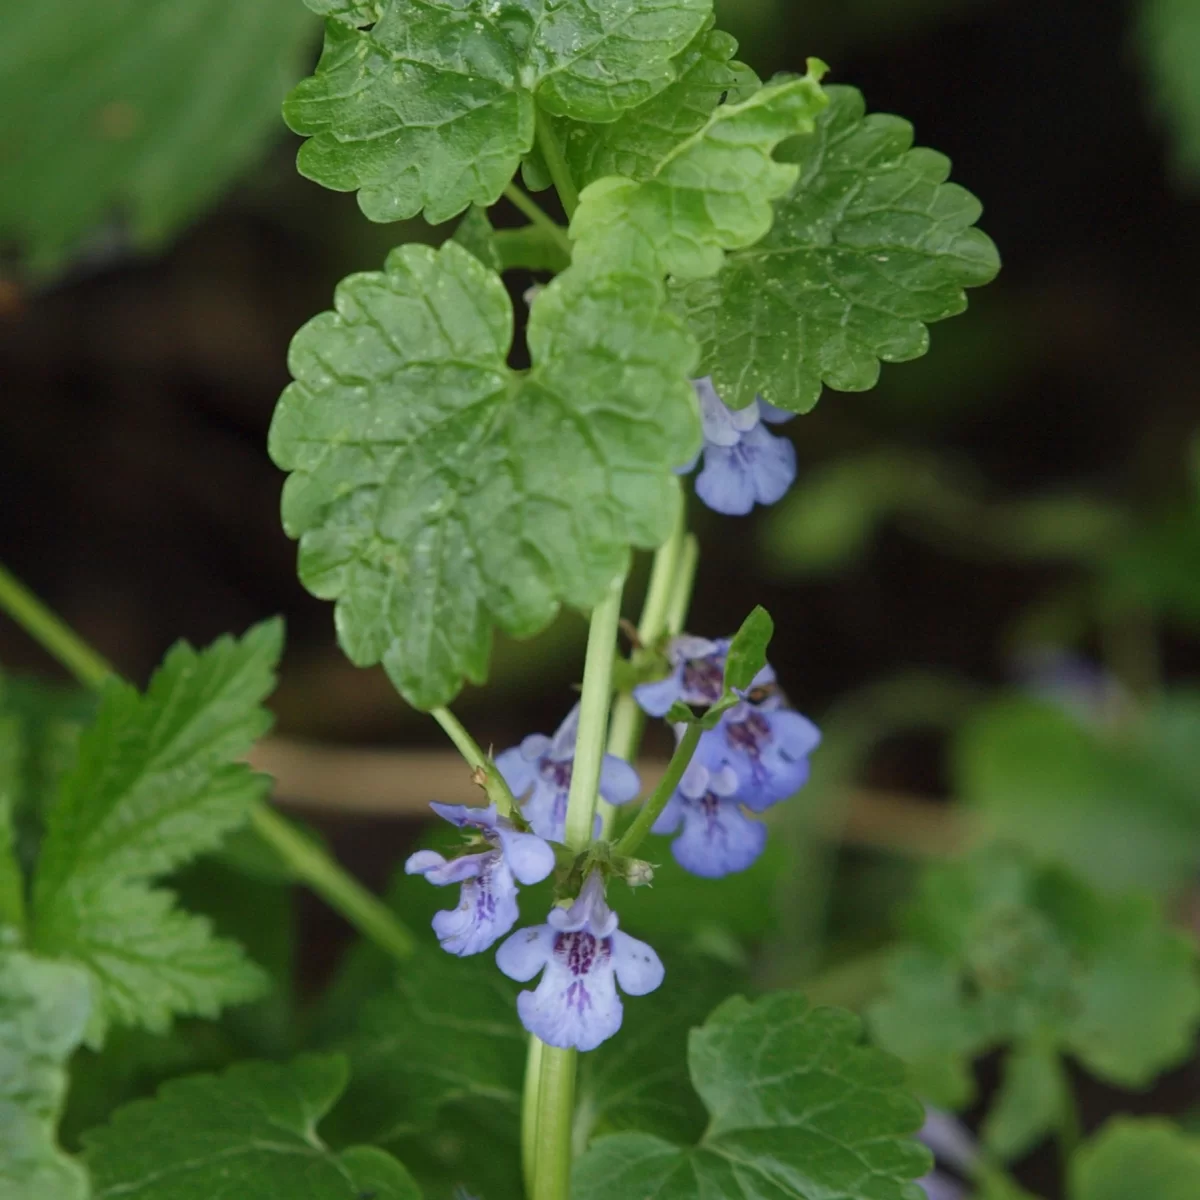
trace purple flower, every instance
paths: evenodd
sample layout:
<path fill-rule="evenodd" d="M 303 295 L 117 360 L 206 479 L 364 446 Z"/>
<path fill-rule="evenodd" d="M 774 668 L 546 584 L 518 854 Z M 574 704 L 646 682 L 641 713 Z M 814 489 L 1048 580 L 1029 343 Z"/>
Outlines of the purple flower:
<path fill-rule="evenodd" d="M 746 515 L 756 504 L 774 504 L 788 491 L 796 476 L 795 449 L 788 439 L 771 435 L 763 423 L 782 423 L 795 415 L 775 408 L 758 399 L 745 409 L 730 410 L 719 397 L 708 377 L 693 382 L 701 410 L 704 440 L 702 452 L 704 465 L 696 480 L 696 492 L 710 508 L 727 515 Z M 695 466 L 693 462 L 681 472 L 685 474 Z"/>
<path fill-rule="evenodd" d="M 934 1107 L 927 1106 L 925 1123 L 917 1135 L 934 1153 L 939 1164 L 949 1165 L 968 1176 L 973 1174 L 978 1164 L 978 1147 L 970 1131 L 952 1115 Z M 938 1169 L 917 1181 L 925 1190 L 928 1200 L 965 1200 L 967 1189 L 960 1183 Z"/>
<path fill-rule="evenodd" d="M 684 869 L 700 877 L 715 878 L 747 869 L 757 860 L 765 847 L 767 831 L 763 823 L 746 818 L 738 800 L 739 780 L 729 765 L 712 772 L 701 763 L 693 762 L 685 773 L 678 788 L 653 826 L 652 832 L 662 834 L 674 833 L 682 822 L 683 830 L 671 845 L 673 856 Z"/>
<path fill-rule="evenodd" d="M 567 803 L 574 760 L 579 711 L 576 704 L 552 738 L 539 734 L 526 737 L 519 746 L 506 750 L 496 758 L 496 766 L 516 796 L 525 798 L 521 811 L 536 834 L 550 840 L 561 841 L 564 837 Z M 640 790 L 640 779 L 632 766 L 613 755 L 606 755 L 603 761 L 599 786 L 600 796 L 611 804 L 621 805 L 635 798 Z"/>
<path fill-rule="evenodd" d="M 624 1010 L 615 984 L 631 995 L 644 995 L 656 989 L 664 978 L 664 967 L 652 947 L 619 931 L 617 918 L 604 901 L 604 882 L 598 872 L 591 873 L 570 909 L 552 908 L 547 924 L 516 931 L 500 947 L 495 958 L 500 969 L 510 978 L 527 983 L 540 971 L 544 972 L 536 990 L 519 993 L 518 1011 L 525 1028 L 545 1043 L 562 1048 L 593 1049 L 619 1030 Z"/>
<path fill-rule="evenodd" d="M 438 912 L 431 923 L 443 949 L 462 957 L 483 952 L 513 927 L 518 916 L 516 881 L 530 885 L 545 879 L 555 867 L 554 851 L 541 837 L 516 830 L 510 821 L 497 815 L 495 804 L 485 809 L 434 803 L 430 807 L 447 821 L 463 828 L 477 829 L 492 848 L 448 861 L 432 849 L 415 852 L 406 862 L 407 874 L 421 874 L 438 887 L 461 882 L 462 886 L 458 908 Z"/>
<path fill-rule="evenodd" d="M 915 1181 L 922 1187 L 929 1200 L 965 1200 L 967 1194 L 964 1185 L 937 1170 Z"/>
<path fill-rule="evenodd" d="M 820 743 L 821 734 L 814 724 L 800 714 L 782 706 L 782 700 L 775 695 L 760 705 L 744 701 L 727 710 L 717 727 L 702 734 L 694 761 L 716 772 L 727 766 L 737 776 L 737 800 L 753 811 L 759 812 L 795 794 L 807 781 L 809 774 L 808 757 Z"/>
<path fill-rule="evenodd" d="M 691 705 L 708 707 L 717 702 L 723 694 L 725 661 L 732 639 L 724 638 L 712 640 L 685 635 L 673 639 L 667 647 L 667 657 L 671 667 L 671 674 L 662 680 L 634 687 L 634 696 L 643 710 L 651 716 L 663 717 L 677 700 Z M 751 688 L 767 687 L 775 682 L 775 672 L 767 665 L 753 680 Z"/>

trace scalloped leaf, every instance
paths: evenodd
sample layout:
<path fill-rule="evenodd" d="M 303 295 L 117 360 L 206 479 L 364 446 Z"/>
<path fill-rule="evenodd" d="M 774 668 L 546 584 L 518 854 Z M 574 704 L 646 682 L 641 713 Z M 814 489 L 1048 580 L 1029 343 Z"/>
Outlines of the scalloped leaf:
<path fill-rule="evenodd" d="M 730 257 L 717 277 L 674 287 L 674 303 L 702 344 L 702 373 L 710 375 L 724 402 L 739 409 L 760 396 L 778 407 L 803 413 L 815 406 L 823 384 L 842 391 L 864 391 L 877 383 L 881 361 L 898 362 L 918 357 L 928 350 L 927 324 L 957 314 L 967 306 L 964 289 L 988 283 L 1000 268 L 992 240 L 973 226 L 982 209 L 971 193 L 947 181 L 950 163 L 942 154 L 912 146 L 912 126 L 898 117 L 866 113 L 861 93 L 850 87 L 830 87 L 828 108 L 816 118 L 814 135 L 787 143 L 778 156 L 799 166 L 801 176 L 792 191 L 776 205 L 775 223 L 763 241 Z"/>
<path fill-rule="evenodd" d="M 712 0 L 593 0 L 586 4 L 562 4 L 544 0 L 388 0 L 370 31 L 342 21 L 328 22 L 324 51 L 314 75 L 295 88 L 283 110 L 291 129 L 308 138 L 297 159 L 301 173 L 334 190 L 358 190 L 361 209 L 373 221 L 393 221 L 423 213 L 432 223 L 448 219 L 472 204 L 493 204 L 533 146 L 536 110 L 585 121 L 610 121 L 662 91 L 678 77 L 675 60 L 710 19 Z"/>
<path fill-rule="evenodd" d="M 622 1133 L 597 1139 L 576 1163 L 572 1179 L 572 1200 L 627 1200 L 632 1196 L 654 1196 L 658 1200 L 691 1200 L 698 1195 L 739 1200 L 807 1200 L 818 1195 L 845 1200 L 923 1200 L 924 1192 L 914 1180 L 930 1168 L 930 1154 L 909 1135 L 922 1125 L 923 1107 L 902 1088 L 903 1070 L 892 1058 L 861 1043 L 861 1022 L 853 1014 L 835 1009 L 812 1009 L 798 993 L 774 993 L 754 1003 L 735 996 L 717 1008 L 688 1041 L 691 1079 L 710 1116 L 708 1127 L 696 1146 L 683 1147 L 645 1133 Z"/>
<path fill-rule="evenodd" d="M 493 626 L 527 637 L 549 624 L 561 602 L 587 609 L 626 565 L 631 546 L 652 547 L 667 539 L 681 499 L 672 468 L 696 451 L 701 433 L 689 376 L 695 364 L 695 344 L 663 306 L 660 285 L 637 275 L 566 272 L 538 296 L 526 331 L 534 369 L 518 374 L 505 365 L 514 327 L 511 303 L 502 281 L 462 247 L 449 242 L 439 250 L 409 245 L 391 253 L 384 271 L 351 276 L 338 287 L 335 310 L 314 318 L 293 341 L 290 363 L 296 381 L 283 393 L 271 428 L 270 453 L 290 476 L 283 497 L 283 527 L 300 542 L 299 575 L 312 594 L 335 601 L 339 641 L 350 659 L 362 667 L 381 662 L 402 694 L 419 708 L 430 708 L 452 700 L 465 678 L 480 683 L 486 674 Z"/>
<path fill-rule="evenodd" d="M 334 1153 L 319 1137 L 316 1127 L 345 1090 L 349 1070 L 342 1057 L 305 1055 L 287 1064 L 240 1063 L 222 1074 L 192 1076 L 166 1083 L 152 1100 L 138 1100 L 118 1110 L 108 1124 L 84 1133 L 86 1157 L 95 1185 L 95 1200 L 135 1197 L 139 1200 L 210 1200 L 217 1196 L 249 1200 L 421 1200 L 410 1174 L 390 1155 L 375 1147 L 355 1146 Z"/>
<path fill-rule="evenodd" d="M 813 119 L 828 102 L 818 83 L 824 64 L 812 63 L 808 76 L 764 87 L 743 103 L 717 106 L 701 129 L 672 148 L 642 181 L 613 175 L 590 184 L 583 192 L 569 231 L 575 243 L 575 261 L 583 265 L 599 260 L 621 264 L 648 274 L 669 274 L 681 279 L 716 275 L 725 260 L 725 252 L 753 245 L 769 231 L 775 214 L 772 203 L 788 192 L 800 175 L 797 165 L 774 161 L 772 153 L 782 140 L 813 131 Z"/>

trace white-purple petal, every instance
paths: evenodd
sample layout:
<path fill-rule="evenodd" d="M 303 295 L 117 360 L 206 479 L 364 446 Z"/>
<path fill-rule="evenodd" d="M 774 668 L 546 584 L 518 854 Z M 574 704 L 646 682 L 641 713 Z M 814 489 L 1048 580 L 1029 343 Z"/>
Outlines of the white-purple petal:
<path fill-rule="evenodd" d="M 709 798 L 696 803 L 686 803 L 683 807 L 683 831 L 671 845 L 672 853 L 679 865 L 689 872 L 703 878 L 719 878 L 748 869 L 762 855 L 767 839 L 767 829 L 761 822 L 747 818 L 735 801 Z"/>
<path fill-rule="evenodd" d="M 607 754 L 603 757 L 598 792 L 608 803 L 619 806 L 631 801 L 639 794 L 641 786 L 637 771 L 631 764 L 611 754 Z"/>
<path fill-rule="evenodd" d="M 665 969 L 658 955 L 648 944 L 617 930 L 612 935 L 612 961 L 617 980 L 622 990 L 630 995 L 639 996 L 647 994 L 657 989 L 663 981 Z"/>
<path fill-rule="evenodd" d="M 526 885 L 533 885 L 547 878 L 554 869 L 556 861 L 554 851 L 545 840 L 533 833 L 524 833 L 500 826 L 496 831 L 506 863 L 517 881 Z"/>
<path fill-rule="evenodd" d="M 683 818 L 682 803 L 678 789 L 668 801 L 652 826 L 651 833 L 661 835 L 665 835 L 673 833 L 677 830 Z"/>
<path fill-rule="evenodd" d="M 748 428 L 757 423 L 758 413 L 753 408 L 741 411 L 751 413 L 752 419 L 750 425 L 746 425 L 747 418 L 740 413 L 736 414 L 723 403 L 716 392 L 709 376 L 693 382 L 699 405 L 704 439 L 707 445 L 730 447 L 737 444 L 743 428 Z"/>
<path fill-rule="evenodd" d="M 753 508 L 757 493 L 754 476 L 736 445 L 729 447 L 707 444 L 704 451 L 704 467 L 696 478 L 695 492 L 708 507 L 725 515 L 740 516 L 749 514 Z"/>
<path fill-rule="evenodd" d="M 491 804 L 485 808 L 476 806 L 454 805 L 431 801 L 430 807 L 434 812 L 445 820 L 461 828 L 476 828 L 481 830 L 490 831 L 496 828 L 498 820 L 495 804 Z"/>
<path fill-rule="evenodd" d="M 644 712 L 653 717 L 663 717 L 677 700 L 682 699 L 682 685 L 677 670 L 663 680 L 636 685 L 633 691 L 635 699 Z"/>
<path fill-rule="evenodd" d="M 798 414 L 794 412 L 779 408 L 766 401 L 761 396 L 756 398 L 757 406 L 761 420 L 771 424 L 781 424 L 793 419 Z"/>
<path fill-rule="evenodd" d="M 528 982 L 545 966 L 552 951 L 555 932 L 549 925 L 539 925 L 520 930 L 510 935 L 498 949 L 496 957 L 497 966 L 508 977 L 519 982 Z"/>
<path fill-rule="evenodd" d="M 622 1022 L 623 1007 L 617 994 L 611 960 L 611 939 L 597 939 L 589 932 L 558 934 L 553 954 L 536 989 L 519 993 L 518 1012 L 525 1027 L 548 1045 L 585 1051 L 592 1050 L 617 1032 Z M 581 969 L 576 965 L 582 961 L 587 964 Z"/>
<path fill-rule="evenodd" d="M 520 746 L 507 749 L 496 757 L 495 766 L 515 796 L 519 798 L 526 794 L 536 781 L 537 775 L 537 761 L 528 759 Z M 548 745 L 550 739 L 544 739 Z"/>
<path fill-rule="evenodd" d="M 529 797 L 522 806 L 522 814 L 533 830 L 540 837 L 553 841 L 562 841 L 565 831 L 568 790 L 547 783 L 539 777 Z"/>
<path fill-rule="evenodd" d="M 473 955 L 486 950 L 513 927 L 519 914 L 516 902 L 516 886 L 502 855 L 497 851 L 488 855 L 474 856 L 485 859 L 477 878 L 468 879 L 463 885 L 458 906 L 454 909 L 440 911 L 433 917 L 432 925 L 443 949 L 459 956 Z"/>

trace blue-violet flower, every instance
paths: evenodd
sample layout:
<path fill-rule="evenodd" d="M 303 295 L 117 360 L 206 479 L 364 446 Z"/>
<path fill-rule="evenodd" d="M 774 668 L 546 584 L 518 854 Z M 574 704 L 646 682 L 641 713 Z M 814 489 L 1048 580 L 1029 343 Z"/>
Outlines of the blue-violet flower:
<path fill-rule="evenodd" d="M 443 949 L 462 957 L 483 952 L 513 927 L 518 916 L 516 881 L 530 886 L 545 879 L 555 867 L 555 852 L 541 837 L 515 829 L 510 821 L 497 815 L 495 804 L 482 808 L 434 803 L 430 805 L 437 814 L 458 827 L 478 830 L 492 849 L 448 860 L 433 850 L 417 851 L 406 861 L 407 874 L 420 874 L 439 887 L 461 882 L 462 888 L 457 908 L 436 913 L 431 923 Z"/>
<path fill-rule="evenodd" d="M 709 377 L 694 382 L 702 419 L 704 441 L 702 452 L 704 465 L 696 480 L 696 492 L 704 503 L 716 511 L 728 515 L 747 515 L 756 503 L 766 505 L 774 503 L 783 497 L 796 478 L 796 451 L 788 439 L 771 434 L 763 423 L 782 423 L 795 415 L 778 409 L 759 399 L 744 409 L 731 410 L 719 398 Z M 681 471 L 686 474 L 696 465 L 694 461 Z"/>
<path fill-rule="evenodd" d="M 738 798 L 739 782 L 736 773 L 727 765 L 713 771 L 694 760 L 682 778 L 676 791 L 652 827 L 654 834 L 676 833 L 682 823 L 682 831 L 671 846 L 673 856 L 683 869 L 701 877 L 716 878 L 747 869 L 759 858 L 766 844 L 767 830 L 761 822 L 749 819 L 743 812 Z"/>
<path fill-rule="evenodd" d="M 638 685 L 634 688 L 634 696 L 640 706 L 648 715 L 663 717 L 675 702 L 682 701 L 690 705 L 708 707 L 717 702 L 723 694 L 725 662 L 732 639 L 722 638 L 712 640 L 688 635 L 673 638 L 666 649 L 672 673 L 662 680 Z M 750 691 L 775 684 L 775 673 L 768 664 L 753 680 Z"/>
<path fill-rule="evenodd" d="M 624 1010 L 615 984 L 631 995 L 644 995 L 656 989 L 664 978 L 664 967 L 652 947 L 618 930 L 618 919 L 604 901 L 604 882 L 598 872 L 591 873 L 570 909 L 552 908 L 547 924 L 523 929 L 509 936 L 497 951 L 496 960 L 501 971 L 514 980 L 527 983 L 540 971 L 544 972 L 536 990 L 520 992 L 517 1009 L 525 1028 L 549 1045 L 586 1051 L 593 1049 L 619 1030 Z"/>
<path fill-rule="evenodd" d="M 724 714 L 718 726 L 702 735 L 694 760 L 714 772 L 727 765 L 736 775 L 738 801 L 758 813 L 795 794 L 807 781 L 810 769 L 808 757 L 820 743 L 821 735 L 815 725 L 800 714 L 784 707 L 782 699 L 776 694 L 759 705 L 743 700 Z"/>
<path fill-rule="evenodd" d="M 520 744 L 501 753 L 495 760 L 496 766 L 516 797 L 524 799 L 522 813 L 536 834 L 549 840 L 560 841 L 564 838 L 568 795 L 571 781 L 578 727 L 579 708 L 576 704 L 552 738 L 541 734 L 527 736 Z M 604 755 L 599 786 L 599 795 L 611 804 L 621 805 L 635 798 L 640 790 L 640 777 L 631 765 L 613 755 Z"/>

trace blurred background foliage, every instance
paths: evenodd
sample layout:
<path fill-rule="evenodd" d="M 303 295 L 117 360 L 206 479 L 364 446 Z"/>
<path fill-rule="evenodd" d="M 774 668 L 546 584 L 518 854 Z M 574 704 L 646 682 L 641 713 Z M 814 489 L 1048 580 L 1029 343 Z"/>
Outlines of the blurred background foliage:
<path fill-rule="evenodd" d="M 630 928 L 675 946 L 706 1005 L 730 980 L 806 984 L 817 998 L 864 1005 L 879 988 L 883 947 L 920 864 L 996 835 L 1074 867 L 1100 889 L 1149 888 L 1186 924 L 1200 914 L 1200 0 L 722 0 L 719 19 L 764 76 L 819 54 L 878 111 L 900 113 L 954 163 L 953 178 L 980 196 L 1006 269 L 961 318 L 935 326 L 927 358 L 885 370 L 878 388 L 860 395 L 826 394 L 814 412 L 786 427 L 799 452 L 801 480 L 783 504 L 739 523 L 694 510 L 705 552 L 691 628 L 707 635 L 732 630 L 756 601 L 776 616 L 773 660 L 790 695 L 828 734 L 802 801 L 778 811 L 772 852 L 747 874 L 719 888 L 665 869 L 652 897 L 634 894 L 620 906 Z M 289 643 L 277 705 L 280 737 L 351 748 L 322 794 L 293 796 L 342 858 L 380 889 L 419 831 L 413 814 L 437 780 L 363 748 L 442 749 L 431 722 L 404 709 L 381 673 L 352 669 L 333 645 L 329 608 L 302 592 L 276 514 L 281 480 L 265 456 L 266 425 L 286 377 L 287 341 L 349 271 L 377 266 L 393 243 L 447 236 L 422 225 L 370 226 L 353 202 L 298 178 L 278 108 L 285 90 L 315 61 L 320 23 L 296 0 L 55 0 L 40 6 L 4 4 L 0 65 L 0 555 L 124 672 L 141 679 L 178 635 L 200 642 L 278 610 L 289 618 Z M 344 1041 L 350 1002 L 380 988 L 379 1005 L 435 1004 L 386 989 L 387 966 L 361 946 L 335 969 L 347 940 L 339 921 L 305 900 L 297 923 L 284 877 L 259 847 L 243 839 L 180 882 L 192 903 L 250 944 L 282 983 L 273 1000 L 165 1041 L 130 1033 L 81 1063 L 67 1135 L 158 1079 L 248 1053 L 286 1053 L 285 1014 L 332 974 L 333 989 L 306 1013 L 304 1040 Z M 0 626 L 0 796 L 19 816 L 43 804 L 88 702 L 50 683 L 54 671 L 8 623 Z M 498 747 L 557 724 L 579 672 L 585 624 L 570 613 L 531 645 L 498 645 L 490 687 L 469 692 L 457 706 L 480 740 Z M 416 1137 L 428 1112 L 387 1133 L 437 1194 L 451 1195 L 461 1130 L 479 1130 L 473 1099 L 449 1088 L 438 1139 Z M 1200 1084 L 1195 1062 L 1136 1100 L 1095 1085 L 1083 1097 L 1088 1122 L 1116 1108 L 1184 1110 Z M 609 1105 L 603 1054 L 585 1089 L 595 1121 L 680 1131 L 695 1113 Z M 419 925 L 442 899 L 400 876 L 393 900 Z M 374 1013 L 349 1049 L 369 1062 L 396 1013 Z M 500 1054 L 494 1091 L 506 1096 L 514 1064 Z M 384 1106 L 368 1073 L 353 1104 Z"/>

